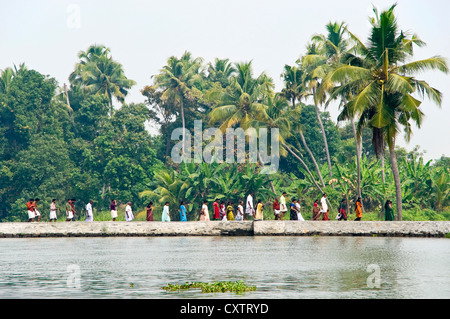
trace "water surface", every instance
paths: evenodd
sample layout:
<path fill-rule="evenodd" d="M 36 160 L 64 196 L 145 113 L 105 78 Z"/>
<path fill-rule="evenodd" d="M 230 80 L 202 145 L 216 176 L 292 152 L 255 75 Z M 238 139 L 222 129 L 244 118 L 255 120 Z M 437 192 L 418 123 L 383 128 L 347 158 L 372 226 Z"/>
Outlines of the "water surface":
<path fill-rule="evenodd" d="M 429 238 L 312 237 L 110 237 L 106 238 L 34 238 L 0 239 L 0 298 L 256 298 L 341 298 L 346 299 L 385 298 L 450 298 L 450 240 Z M 221 281 L 226 280 L 242 280 L 249 285 L 258 286 L 256 291 L 238 295 L 227 293 L 203 294 L 199 291 L 167 292 L 160 288 L 168 283 L 183 283 L 187 281 Z"/>

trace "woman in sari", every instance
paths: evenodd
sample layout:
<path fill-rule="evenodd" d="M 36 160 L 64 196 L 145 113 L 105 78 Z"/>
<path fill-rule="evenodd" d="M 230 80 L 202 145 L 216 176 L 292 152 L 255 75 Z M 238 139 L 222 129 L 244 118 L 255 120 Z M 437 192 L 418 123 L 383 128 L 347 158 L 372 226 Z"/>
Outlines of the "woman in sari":
<path fill-rule="evenodd" d="M 146 220 L 149 221 L 154 221 L 153 212 L 153 205 L 152 207 L 153 203 L 151 202 L 150 201 L 146 208 Z"/>
<path fill-rule="evenodd" d="M 207 202 L 205 199 L 202 206 L 202 209 L 200 215 L 200 221 L 210 221 L 209 211 L 208 209 Z"/>
<path fill-rule="evenodd" d="M 392 202 L 389 200 L 387 200 L 385 204 L 385 220 L 388 221 L 394 221 L 395 219 L 395 218 L 392 206 Z"/>
<path fill-rule="evenodd" d="M 320 208 L 318 202 L 319 204 L 319 200 L 315 200 L 313 209 L 312 218 L 313 221 L 316 221 L 320 219 Z"/>
<path fill-rule="evenodd" d="M 226 221 L 227 219 L 226 212 L 225 203 L 222 201 L 220 205 L 219 214 L 220 212 L 220 220 L 222 221 Z"/>
<path fill-rule="evenodd" d="M 185 222 L 187 221 L 186 213 L 186 209 L 184 205 L 184 201 L 181 201 L 180 204 L 180 221 Z"/>
<path fill-rule="evenodd" d="M 362 208 L 361 197 L 358 197 L 358 198 L 355 204 L 355 209 L 356 217 L 355 221 L 360 221 L 362 217 Z"/>
<path fill-rule="evenodd" d="M 244 210 L 243 207 L 243 201 L 241 200 L 240 199 L 239 204 L 237 209 L 236 218 L 234 218 L 238 221 L 244 220 L 243 219 Z"/>
<path fill-rule="evenodd" d="M 169 206 L 169 202 L 166 202 L 163 208 L 162 219 L 161 217 L 162 222 L 170 222 L 170 217 Z"/>
<path fill-rule="evenodd" d="M 231 202 L 228 202 L 227 209 L 226 208 L 227 214 L 227 220 L 235 220 L 234 216 L 233 211 L 234 210 Z"/>
<path fill-rule="evenodd" d="M 338 220 L 343 220 L 347 221 L 346 204 L 346 198 L 342 199 L 339 208 L 339 215 L 340 213 Z"/>

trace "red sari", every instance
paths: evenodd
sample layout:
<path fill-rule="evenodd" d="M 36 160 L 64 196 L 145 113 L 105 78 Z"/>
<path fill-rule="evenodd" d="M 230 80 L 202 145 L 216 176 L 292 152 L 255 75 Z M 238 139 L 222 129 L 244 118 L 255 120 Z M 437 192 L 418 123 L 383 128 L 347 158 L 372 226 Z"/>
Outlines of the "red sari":
<path fill-rule="evenodd" d="M 154 221 L 153 214 L 153 207 L 147 207 L 146 218 L 147 221 Z"/>
<path fill-rule="evenodd" d="M 313 221 L 319 220 L 320 216 L 320 209 L 317 203 L 314 203 L 312 218 Z"/>

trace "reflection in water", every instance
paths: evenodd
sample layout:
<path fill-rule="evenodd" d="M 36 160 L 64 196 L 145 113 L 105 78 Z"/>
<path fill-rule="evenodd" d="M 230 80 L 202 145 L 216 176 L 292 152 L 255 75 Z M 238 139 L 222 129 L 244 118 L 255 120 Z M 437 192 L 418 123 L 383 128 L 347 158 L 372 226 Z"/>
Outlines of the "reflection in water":
<path fill-rule="evenodd" d="M 450 247 L 448 239 L 408 238 L 326 237 L 144 237 L 138 238 L 115 237 L 111 238 L 62 238 L 0 239 L 0 298 L 233 298 L 238 297 L 253 298 L 450 298 Z M 237 296 L 229 293 L 203 294 L 199 291 L 167 292 L 160 288 L 168 283 L 183 283 L 187 281 L 211 281 L 242 280 L 247 284 L 258 286 L 256 291 Z M 369 269 L 368 265 L 375 265 L 375 269 L 379 269 L 379 288 L 371 286 L 370 276 L 378 275 Z"/>

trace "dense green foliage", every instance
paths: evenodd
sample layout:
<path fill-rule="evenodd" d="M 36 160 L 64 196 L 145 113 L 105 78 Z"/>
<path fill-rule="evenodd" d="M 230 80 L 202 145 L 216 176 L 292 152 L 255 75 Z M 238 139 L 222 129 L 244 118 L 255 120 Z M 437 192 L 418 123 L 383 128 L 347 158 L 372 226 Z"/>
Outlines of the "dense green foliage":
<path fill-rule="evenodd" d="M 74 71 L 69 75 L 70 85 L 60 85 L 52 78 L 22 65 L 18 68 L 5 68 L 0 75 L 0 221 L 23 221 L 27 219 L 25 205 L 29 198 L 40 198 L 40 209 L 46 221 L 51 198 L 57 198 L 60 209 L 68 198 L 75 198 L 78 213 L 82 213 L 86 203 L 92 198 L 96 212 L 107 211 L 110 200 L 115 199 L 121 204 L 132 201 L 134 211 L 141 212 L 149 201 L 154 201 L 155 221 L 159 218 L 165 201 L 169 202 L 172 221 L 179 218 L 179 201 L 185 201 L 189 220 L 198 220 L 202 201 L 222 200 L 235 206 L 251 192 L 266 204 L 264 218 L 273 218 L 270 202 L 284 191 L 301 201 L 304 217 L 309 219 L 313 202 L 326 192 L 330 201 L 332 212 L 336 212 L 340 199 L 346 198 L 351 212 L 353 202 L 358 196 L 362 197 L 367 219 L 383 219 L 383 205 L 388 198 L 396 204 L 400 200 L 407 213 L 397 210 L 399 219 L 410 220 L 430 219 L 435 220 L 448 219 L 450 202 L 450 184 L 449 157 L 444 157 L 425 163 L 419 149 L 409 152 L 395 146 L 395 140 L 401 127 L 409 137 L 411 133 L 410 121 L 419 124 L 423 115 L 419 99 L 427 97 L 439 104 L 442 98 L 440 92 L 412 76 L 419 70 L 449 71 L 444 58 L 439 57 L 413 62 L 405 61 L 413 52 L 412 47 L 425 45 L 416 35 L 409 37 L 398 29 L 392 8 L 379 14 L 376 10 L 370 36 L 365 46 L 344 24 L 331 23 L 326 26 L 327 34 L 314 34 L 304 54 L 292 65 L 285 65 L 281 75 L 285 88 L 275 93 L 273 81 L 265 72 L 255 75 L 251 62 L 233 62 L 228 59 L 217 59 L 208 63 L 186 51 L 180 58 L 172 56 L 148 85 L 141 89 L 143 103 L 125 103 L 128 90 L 136 83 L 126 77 L 121 64 L 113 59 L 109 48 L 96 44 L 79 53 Z M 261 174 L 260 163 L 174 163 L 170 157 L 172 148 L 178 142 L 171 139 L 172 130 L 180 127 L 193 133 L 194 120 L 202 120 L 204 129 L 218 127 L 224 133 L 226 128 L 275 127 L 280 130 L 280 168 L 275 174 Z M 333 101 L 339 101 L 340 115 L 337 124 L 322 106 L 331 107 Z M 148 123 L 157 124 L 160 134 L 152 138 L 146 129 Z"/>

